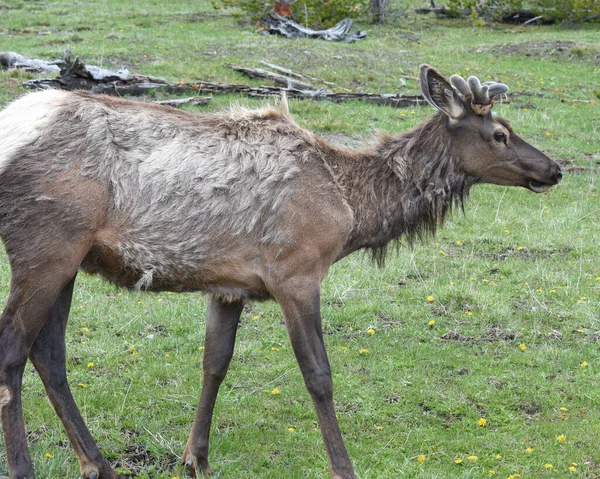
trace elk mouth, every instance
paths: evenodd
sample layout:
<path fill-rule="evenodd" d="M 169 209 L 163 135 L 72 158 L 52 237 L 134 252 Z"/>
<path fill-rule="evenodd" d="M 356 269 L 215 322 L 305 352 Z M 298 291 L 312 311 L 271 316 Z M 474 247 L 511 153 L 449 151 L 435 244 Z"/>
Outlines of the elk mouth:
<path fill-rule="evenodd" d="M 528 184 L 529 189 L 534 192 L 537 193 L 542 193 L 554 186 L 554 183 L 551 184 L 547 183 L 543 183 L 536 180 L 530 180 Z"/>

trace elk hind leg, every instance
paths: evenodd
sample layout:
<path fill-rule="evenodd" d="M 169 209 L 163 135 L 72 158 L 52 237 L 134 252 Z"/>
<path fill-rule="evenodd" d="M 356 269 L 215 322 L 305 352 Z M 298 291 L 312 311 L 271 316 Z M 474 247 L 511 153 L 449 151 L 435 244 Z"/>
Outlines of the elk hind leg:
<path fill-rule="evenodd" d="M 212 473 L 208 460 L 209 435 L 213 412 L 219 388 L 227 372 L 233 353 L 236 335 L 240 316 L 244 306 L 242 301 L 228 303 L 211 296 L 209 303 L 206 321 L 206 330 L 203 366 L 203 384 L 198 407 L 189 437 L 184 451 L 183 460 L 193 477 L 199 472 L 207 477 Z"/>

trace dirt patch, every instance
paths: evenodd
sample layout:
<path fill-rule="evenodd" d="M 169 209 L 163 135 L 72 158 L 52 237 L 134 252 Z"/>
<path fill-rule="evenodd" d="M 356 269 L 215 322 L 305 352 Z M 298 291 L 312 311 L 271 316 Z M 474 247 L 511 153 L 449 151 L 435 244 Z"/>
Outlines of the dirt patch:
<path fill-rule="evenodd" d="M 448 341 L 465 342 L 470 340 L 471 339 L 455 331 L 448 331 L 448 332 L 441 336 L 439 338 L 445 341 Z"/>
<path fill-rule="evenodd" d="M 112 465 L 122 471 L 129 471 L 122 476 L 125 477 L 136 477 L 143 471 L 151 466 L 155 469 L 163 471 L 171 471 L 179 464 L 180 460 L 176 455 L 169 453 L 156 457 L 143 445 L 139 444 L 129 444 L 125 449 L 122 456 Z"/>
<path fill-rule="evenodd" d="M 513 55 L 517 55 L 527 57 L 542 57 L 560 60 L 568 59 L 573 60 L 577 59 L 586 60 L 591 60 L 600 63 L 600 48 L 570 41 L 543 41 L 541 42 L 534 42 L 512 43 L 503 45 L 485 46 L 480 47 L 475 50 L 476 53 L 491 52 L 498 56 Z"/>
<path fill-rule="evenodd" d="M 499 326 L 495 325 L 490 327 L 486 333 L 482 335 L 480 339 L 487 342 L 508 341 L 514 341 L 516 338 L 516 333 L 510 330 L 504 330 Z"/>

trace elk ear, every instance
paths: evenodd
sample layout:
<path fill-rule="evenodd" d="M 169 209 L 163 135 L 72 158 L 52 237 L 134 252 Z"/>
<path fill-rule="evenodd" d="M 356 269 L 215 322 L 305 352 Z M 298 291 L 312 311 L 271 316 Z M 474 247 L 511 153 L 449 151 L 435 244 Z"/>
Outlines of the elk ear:
<path fill-rule="evenodd" d="M 445 78 L 434 69 L 428 65 L 421 65 L 420 70 L 420 83 L 422 92 L 426 100 L 433 106 L 444 113 L 452 119 L 456 120 L 462 117 L 466 111 L 462 100 L 459 95 Z"/>

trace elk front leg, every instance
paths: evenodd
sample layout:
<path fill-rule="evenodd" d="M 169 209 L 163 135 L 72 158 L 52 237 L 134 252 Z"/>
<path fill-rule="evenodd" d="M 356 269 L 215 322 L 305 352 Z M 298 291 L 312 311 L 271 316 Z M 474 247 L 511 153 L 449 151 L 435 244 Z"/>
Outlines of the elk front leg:
<path fill-rule="evenodd" d="M 55 303 L 49 318 L 38 335 L 30 351 L 29 356 L 43 383 L 50 401 L 55 411 L 63 423 L 71 443 L 79 460 L 82 477 L 86 479 L 117 479 L 117 475 L 103 457 L 82 418 L 73 397 L 67 381 L 65 336 L 75 277 L 65 287 Z"/>
<path fill-rule="evenodd" d="M 214 297 L 210 297 L 206 320 L 206 330 L 203 369 L 203 384 L 198 407 L 190 434 L 184 451 L 183 460 L 193 477 L 199 472 L 204 475 L 212 474 L 208 461 L 209 435 L 213 412 L 219 388 L 227 372 L 233 353 L 236 335 L 240 316 L 244 306 L 242 301 L 228 303 Z"/>
<path fill-rule="evenodd" d="M 343 441 L 335 413 L 333 402 L 333 386 L 329 363 L 323 339 L 320 311 L 320 300 L 319 287 L 294 284 L 280 290 L 276 297 L 282 307 L 291 343 L 306 385 L 315 406 L 328 456 L 330 473 L 334 479 L 355 479 L 354 471 Z"/>
<path fill-rule="evenodd" d="M 78 263 L 59 262 L 40 264 L 26 270 L 17 265 L 13 273 L 8 301 L 5 309 L 0 318 L 0 408 L 7 458 L 11 479 L 27 479 L 35 477 L 28 450 L 25 427 L 23 419 L 21 394 L 22 376 L 29 352 L 36 337 L 49 317 L 55 302 L 64 287 L 76 273 Z"/>

